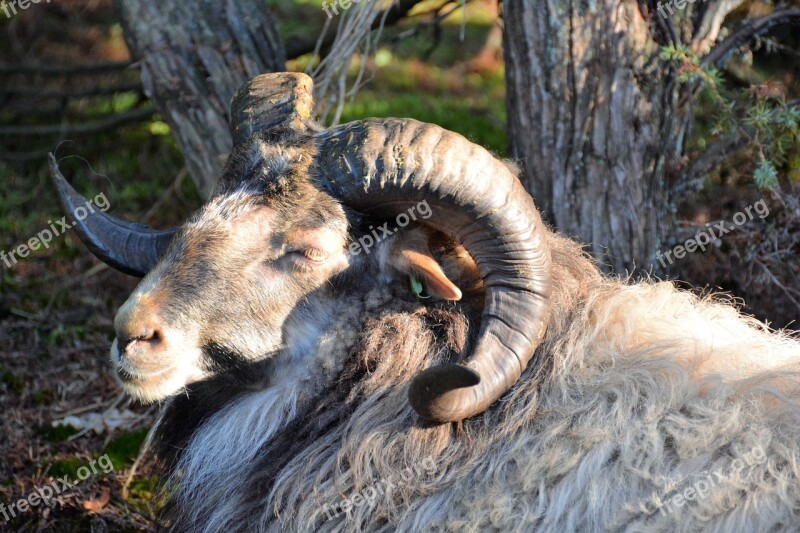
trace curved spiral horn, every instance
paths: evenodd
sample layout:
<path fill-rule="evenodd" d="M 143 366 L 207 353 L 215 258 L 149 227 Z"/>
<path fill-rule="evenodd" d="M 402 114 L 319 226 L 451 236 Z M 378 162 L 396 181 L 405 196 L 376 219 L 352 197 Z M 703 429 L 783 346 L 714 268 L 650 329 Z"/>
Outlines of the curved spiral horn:
<path fill-rule="evenodd" d="M 551 260 L 540 215 L 516 176 L 486 150 L 443 128 L 407 119 L 368 119 L 337 127 L 317 135 L 317 179 L 345 204 L 361 211 L 386 217 L 396 215 L 425 199 L 434 213 L 425 222 L 460 242 L 474 259 L 484 279 L 486 299 L 481 328 L 473 353 L 463 365 L 450 364 L 428 369 L 418 374 L 412 382 L 409 393 L 411 404 L 421 417 L 434 422 L 458 421 L 483 412 L 515 383 L 528 364 L 543 336 L 550 315 Z"/>
<path fill-rule="evenodd" d="M 80 239 L 95 256 L 113 268 L 134 276 L 143 277 L 154 266 L 168 245 L 176 229 L 157 231 L 146 226 L 121 220 L 110 216 L 96 209 L 83 220 L 69 220 L 68 222 L 76 231 Z M 49 164 L 52 178 L 56 187 L 63 208 L 68 217 L 74 214 L 78 208 L 87 206 L 90 202 L 77 192 L 66 180 L 60 170 L 53 154 L 49 154 Z"/>

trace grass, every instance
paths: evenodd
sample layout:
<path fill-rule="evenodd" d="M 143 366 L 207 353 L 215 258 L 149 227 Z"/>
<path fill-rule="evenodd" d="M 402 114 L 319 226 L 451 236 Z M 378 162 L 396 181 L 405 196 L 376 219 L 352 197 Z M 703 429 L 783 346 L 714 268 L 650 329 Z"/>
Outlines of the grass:
<path fill-rule="evenodd" d="M 71 425 L 67 424 L 60 424 L 55 426 L 49 425 L 42 426 L 38 429 L 38 433 L 45 441 L 52 443 L 57 443 L 66 441 L 70 437 L 79 432 L 78 430 Z"/>
<path fill-rule="evenodd" d="M 115 470 L 122 470 L 130 467 L 136 458 L 148 432 L 147 428 L 136 431 L 124 433 L 112 440 L 104 450 L 104 453 L 108 455 L 113 465 Z"/>

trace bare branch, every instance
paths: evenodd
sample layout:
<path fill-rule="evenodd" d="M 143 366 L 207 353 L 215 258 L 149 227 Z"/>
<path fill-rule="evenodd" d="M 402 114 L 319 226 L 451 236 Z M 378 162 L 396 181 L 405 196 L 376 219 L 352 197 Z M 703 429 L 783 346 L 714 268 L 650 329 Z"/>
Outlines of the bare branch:
<path fill-rule="evenodd" d="M 647 11 L 656 21 L 656 22 L 663 32 L 663 33 L 666 38 L 668 43 L 675 44 L 680 43 L 680 39 L 675 28 L 671 18 L 661 16 L 658 12 L 658 3 L 654 0 L 649 0 L 646 5 L 647 7 Z"/>
<path fill-rule="evenodd" d="M 16 126 L 0 127 L 0 136 L 32 136 L 53 135 L 90 134 L 101 132 L 128 123 L 141 121 L 152 116 L 155 111 L 154 107 L 148 106 L 113 115 L 96 121 L 78 124 L 31 126 Z"/>
<path fill-rule="evenodd" d="M 406 17 L 413 7 L 425 0 L 400 0 L 397 4 L 381 13 L 376 19 L 371 28 L 376 31 L 380 26 L 380 21 L 385 18 L 384 26 L 393 25 Z M 289 37 L 285 45 L 287 59 L 294 59 L 308 53 L 314 52 L 318 43 L 317 37 L 309 39 L 294 37 Z M 320 48 L 328 48 L 334 42 L 336 34 L 332 33 L 326 35 L 320 44 Z"/>
<path fill-rule="evenodd" d="M 393 41 L 396 42 L 417 35 L 425 29 L 432 27 L 440 32 L 442 21 L 448 17 L 454 12 L 462 6 L 457 3 L 448 11 L 444 11 L 447 6 L 454 3 L 452 0 L 446 0 L 440 5 L 432 9 L 425 14 L 431 14 L 431 19 L 422 21 L 412 28 L 394 37 Z M 440 33 L 434 36 L 435 41 L 422 55 L 423 60 L 427 60 L 437 46 L 442 34 Z"/>
<path fill-rule="evenodd" d="M 692 160 L 682 172 L 672 192 L 673 197 L 677 197 L 690 189 L 696 190 L 700 189 L 708 173 L 748 145 L 750 141 L 750 135 L 740 128 L 735 131 L 724 136 L 715 142 L 711 143 L 701 155 Z"/>
<path fill-rule="evenodd" d="M 27 75 L 49 75 L 53 76 L 70 75 L 95 74 L 123 70 L 133 65 L 130 61 L 124 61 L 122 62 L 109 62 L 68 66 L 22 65 L 0 65 L 0 75 L 24 74 Z"/>
<path fill-rule="evenodd" d="M 11 87 L 0 90 L 0 94 L 6 94 L 27 97 L 38 100 L 49 98 L 63 99 L 64 98 L 81 98 L 93 96 L 102 96 L 111 95 L 122 92 L 143 91 L 141 82 L 132 82 L 113 86 L 99 87 L 90 87 L 85 89 L 71 90 L 32 91 L 30 87 Z"/>
<path fill-rule="evenodd" d="M 697 28 L 692 38 L 692 49 L 697 53 L 702 53 L 716 41 L 725 18 L 734 10 L 744 3 L 744 0 L 716 0 L 708 4 L 707 8 L 702 15 Z"/>
<path fill-rule="evenodd" d="M 720 68 L 735 50 L 752 39 L 765 33 L 776 26 L 800 21 L 800 8 L 790 8 L 776 11 L 768 15 L 745 22 L 740 28 L 713 48 L 703 59 L 703 65 L 710 65 Z"/>
<path fill-rule="evenodd" d="M 792 296 L 792 292 L 796 292 L 796 290 L 788 288 L 780 282 L 780 281 L 766 265 L 756 258 L 755 263 L 761 267 L 764 273 L 772 283 L 773 285 L 777 287 L 782 291 L 789 301 L 793 303 L 798 310 L 800 310 L 800 302 Z"/>

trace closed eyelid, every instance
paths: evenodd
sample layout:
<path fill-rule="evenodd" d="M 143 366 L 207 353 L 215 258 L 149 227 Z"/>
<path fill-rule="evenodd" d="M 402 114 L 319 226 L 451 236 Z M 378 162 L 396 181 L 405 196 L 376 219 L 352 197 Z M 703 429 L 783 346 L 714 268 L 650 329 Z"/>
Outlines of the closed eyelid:
<path fill-rule="evenodd" d="M 327 229 L 316 229 L 312 230 L 304 229 L 290 231 L 285 237 L 285 243 L 288 250 L 317 250 L 328 255 L 344 248 L 345 241 L 344 237 L 337 232 Z"/>

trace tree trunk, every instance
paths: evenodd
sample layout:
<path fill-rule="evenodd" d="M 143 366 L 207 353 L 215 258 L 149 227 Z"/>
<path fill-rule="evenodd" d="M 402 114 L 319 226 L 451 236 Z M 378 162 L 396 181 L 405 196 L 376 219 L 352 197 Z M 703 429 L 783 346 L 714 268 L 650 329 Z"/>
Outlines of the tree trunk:
<path fill-rule="evenodd" d="M 264 2 L 252 0 L 117 0 L 117 6 L 131 53 L 139 61 L 145 93 L 155 101 L 157 108 L 169 124 L 179 147 L 185 156 L 187 167 L 202 196 L 209 197 L 232 147 L 231 134 L 229 128 L 230 101 L 238 88 L 250 78 L 258 74 L 285 70 L 285 53 L 272 18 Z"/>
<path fill-rule="evenodd" d="M 522 164 L 524 183 L 549 221 L 561 232 L 584 241 L 599 262 L 619 273 L 647 270 L 652 266 L 654 255 L 663 238 L 668 209 L 665 162 L 682 151 L 682 134 L 687 123 L 687 113 L 679 111 L 674 79 L 659 58 L 660 47 L 655 41 L 649 24 L 636 2 L 628 0 L 602 0 L 594 4 L 564 0 L 551 0 L 543 4 L 522 0 L 504 0 L 504 34 L 510 142 L 511 155 Z"/>

